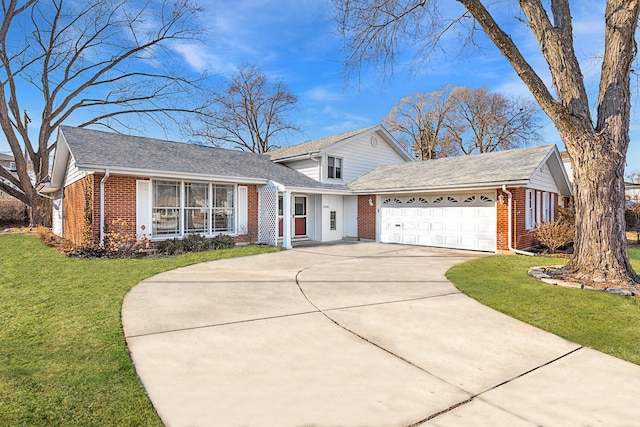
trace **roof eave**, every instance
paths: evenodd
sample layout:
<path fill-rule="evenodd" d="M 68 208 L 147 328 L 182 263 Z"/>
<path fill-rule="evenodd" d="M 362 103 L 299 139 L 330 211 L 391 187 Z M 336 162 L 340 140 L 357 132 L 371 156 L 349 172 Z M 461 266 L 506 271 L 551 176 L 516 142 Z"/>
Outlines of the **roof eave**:
<path fill-rule="evenodd" d="M 188 179 L 214 181 L 219 181 L 236 183 L 257 184 L 266 184 L 269 179 L 251 177 L 203 174 L 179 172 L 164 170 L 154 170 L 131 168 L 118 167 L 102 165 L 81 165 L 77 164 L 78 169 L 85 172 L 91 172 L 98 173 L 103 172 L 108 169 L 111 175 L 123 175 L 139 177 L 162 178 L 169 178 Z"/>
<path fill-rule="evenodd" d="M 319 155 L 320 151 L 318 150 L 314 150 L 316 151 L 311 151 L 306 153 L 287 156 L 280 157 L 276 158 L 272 158 L 271 161 L 275 163 L 287 162 L 288 161 L 303 160 L 313 158 Z"/>
<path fill-rule="evenodd" d="M 365 194 L 396 194 L 423 193 L 447 191 L 463 191 L 472 190 L 476 191 L 485 190 L 492 190 L 500 188 L 504 185 L 511 187 L 521 187 L 529 185 L 529 180 L 518 180 L 516 181 L 502 181 L 466 184 L 452 186 L 450 185 L 423 187 L 425 186 L 406 188 L 408 187 L 400 187 L 380 189 L 370 188 L 369 189 L 353 190 L 354 194 L 362 195 Z"/>

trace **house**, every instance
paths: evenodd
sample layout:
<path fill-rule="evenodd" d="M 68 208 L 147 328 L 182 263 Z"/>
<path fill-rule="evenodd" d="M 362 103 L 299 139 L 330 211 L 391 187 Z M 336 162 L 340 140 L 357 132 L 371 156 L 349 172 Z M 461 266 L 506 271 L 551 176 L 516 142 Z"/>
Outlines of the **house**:
<path fill-rule="evenodd" d="M 54 198 L 54 232 L 77 243 L 87 240 L 102 241 L 109 226 L 118 218 L 126 221 L 129 233 L 155 241 L 197 232 L 207 236 L 229 234 L 239 241 L 248 240 L 290 248 L 293 240 L 302 239 L 325 242 L 350 238 L 489 251 L 522 249 L 532 245 L 534 224 L 554 219 L 558 208 L 572 192 L 556 146 L 545 146 L 465 157 L 416 162 L 382 126 L 378 125 L 273 151 L 266 155 L 60 126 L 50 183 L 42 191 Z"/>
<path fill-rule="evenodd" d="M 640 202 L 640 183 L 630 182 L 625 182 L 625 194 L 628 206 L 637 206 Z"/>
<path fill-rule="evenodd" d="M 14 157 L 11 155 L 3 153 L 0 153 L 0 166 L 2 167 L 10 173 L 15 175 L 16 171 L 16 165 Z M 9 181 L 1 177 L 0 179 L 7 184 L 13 186 Z M 0 190 L 0 197 L 4 197 L 5 193 Z"/>

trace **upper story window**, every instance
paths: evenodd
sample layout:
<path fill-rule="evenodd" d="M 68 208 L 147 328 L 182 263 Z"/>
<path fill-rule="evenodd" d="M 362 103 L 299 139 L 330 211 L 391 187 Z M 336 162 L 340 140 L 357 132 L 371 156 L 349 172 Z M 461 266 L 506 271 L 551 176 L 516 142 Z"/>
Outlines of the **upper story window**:
<path fill-rule="evenodd" d="M 342 179 L 342 159 L 337 157 L 328 156 L 328 172 L 327 177 L 331 179 Z"/>
<path fill-rule="evenodd" d="M 9 169 L 11 170 L 15 170 L 17 169 L 16 164 L 15 162 L 10 162 L 9 165 Z"/>

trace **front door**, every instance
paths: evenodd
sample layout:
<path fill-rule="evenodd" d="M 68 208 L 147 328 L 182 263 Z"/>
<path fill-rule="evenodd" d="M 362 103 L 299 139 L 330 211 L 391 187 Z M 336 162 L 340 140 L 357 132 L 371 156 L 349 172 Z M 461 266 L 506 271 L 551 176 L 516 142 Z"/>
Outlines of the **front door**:
<path fill-rule="evenodd" d="M 307 235 L 307 196 L 294 196 L 294 237 L 299 237 Z"/>

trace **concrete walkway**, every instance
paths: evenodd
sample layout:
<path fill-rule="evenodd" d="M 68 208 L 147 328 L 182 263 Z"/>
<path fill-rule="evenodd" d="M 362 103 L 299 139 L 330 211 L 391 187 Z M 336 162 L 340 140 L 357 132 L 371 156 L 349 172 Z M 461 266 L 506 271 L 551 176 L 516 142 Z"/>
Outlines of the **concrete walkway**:
<path fill-rule="evenodd" d="M 640 367 L 583 347 L 527 325 L 492 310 L 459 293 L 444 277 L 444 272 L 454 264 L 481 255 L 476 253 L 373 243 L 354 243 L 299 248 L 278 253 L 204 263 L 167 272 L 141 282 L 125 297 L 122 316 L 125 335 L 137 371 L 159 415 L 167 426 L 449 426 L 633 426 L 640 421 Z"/>

